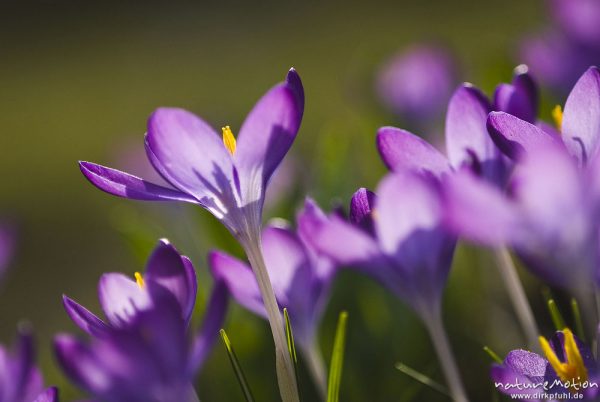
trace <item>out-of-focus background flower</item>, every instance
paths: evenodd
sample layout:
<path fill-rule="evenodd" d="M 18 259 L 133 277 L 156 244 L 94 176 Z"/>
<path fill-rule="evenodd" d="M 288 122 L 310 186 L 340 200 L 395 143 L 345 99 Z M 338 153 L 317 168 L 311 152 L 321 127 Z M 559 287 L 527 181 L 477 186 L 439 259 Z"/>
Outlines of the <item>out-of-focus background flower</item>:
<path fill-rule="evenodd" d="M 231 237 L 208 213 L 192 206 L 136 203 L 102 194 L 85 181 L 77 166 L 78 159 L 91 160 L 150 177 L 142 149 L 146 118 L 158 106 L 180 106 L 195 112 L 217 127 L 230 125 L 235 133 L 254 102 L 293 65 L 302 76 L 306 92 L 306 111 L 300 134 L 278 174 L 265 216 L 292 219 L 307 193 L 325 207 L 346 206 L 357 187 L 374 187 L 385 171 L 374 145 L 375 129 L 388 124 L 415 130 L 441 146 L 446 102 L 459 80 L 469 80 L 490 94 L 497 82 L 510 81 L 513 67 L 526 61 L 524 39 L 541 35 L 562 45 L 567 39 L 559 23 L 552 26 L 549 3 L 541 1 L 429 1 L 317 3 L 241 2 L 235 4 L 188 2 L 91 3 L 51 1 L 9 2 L 0 6 L 0 183 L 0 218 L 9 220 L 18 233 L 17 246 L 0 289 L 0 341 L 8 344 L 20 319 L 26 318 L 35 326 L 46 383 L 60 385 L 65 401 L 81 395 L 55 367 L 49 343 L 54 332 L 75 330 L 61 307 L 61 293 L 67 293 L 82 304 L 98 308 L 95 289 L 99 275 L 106 271 L 139 272 L 157 239 L 165 236 L 196 263 L 200 282 L 199 318 L 211 285 L 205 259 L 209 249 L 220 248 L 240 256 L 241 251 Z M 318 337 L 326 359 L 330 356 L 337 314 L 344 308 L 349 312 L 348 344 L 342 383 L 343 401 L 446 400 L 441 396 L 400 373 L 393 367 L 398 360 L 439 380 L 443 379 L 424 329 L 413 313 L 381 287 L 354 272 L 343 272 L 337 282 Z M 444 316 L 472 400 L 491 400 L 494 390 L 487 374 L 490 361 L 481 348 L 486 344 L 502 354 L 525 343 L 488 253 L 465 245 L 459 248 L 445 297 Z M 271 335 L 265 322 L 234 305 L 225 325 L 258 400 L 277 400 Z M 442 51 L 452 69 L 448 76 L 434 71 L 424 82 L 418 66 L 404 67 L 407 94 L 402 94 L 402 83 L 386 95 L 379 75 L 398 62 L 401 52 L 431 45 Z M 224 349 L 218 344 L 197 384 L 203 401 L 243 400 Z M 540 283 L 521 272 L 543 329 L 549 330 Z M 552 104 L 565 99 L 544 90 L 541 116 L 549 117 Z M 558 83 L 542 77 L 541 83 L 569 88 L 582 70 Z M 316 394 L 305 371 L 301 381 L 308 401 Z M 412 102 L 431 112 L 417 117 Z M 403 99 L 416 90 L 417 99 Z"/>

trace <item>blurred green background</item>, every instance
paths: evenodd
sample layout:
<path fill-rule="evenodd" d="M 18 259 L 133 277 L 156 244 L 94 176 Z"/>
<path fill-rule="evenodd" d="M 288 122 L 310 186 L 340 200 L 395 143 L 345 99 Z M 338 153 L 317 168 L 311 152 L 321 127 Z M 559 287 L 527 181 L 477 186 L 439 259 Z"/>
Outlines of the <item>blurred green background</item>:
<path fill-rule="evenodd" d="M 290 2 L 187 2 L 4 2 L 0 9 L 0 217 L 16 222 L 19 234 L 17 255 L 0 291 L 0 342 L 11 342 L 17 323 L 24 317 L 32 322 L 38 335 L 41 365 L 48 384 L 59 384 L 65 400 L 83 396 L 54 367 L 50 340 L 57 331 L 77 331 L 62 309 L 61 296 L 64 292 L 97 312 L 96 283 L 102 271 L 120 271 L 131 274 L 143 268 L 144 260 L 159 237 L 167 237 L 194 260 L 202 283 L 197 317 L 200 318 L 210 284 L 205 262 L 206 251 L 218 247 L 240 254 L 231 236 L 207 213 L 187 205 L 151 205 L 110 197 L 87 184 L 76 165 L 80 158 L 126 169 L 128 152 L 142 152 L 146 117 L 158 106 L 178 106 L 192 110 L 217 127 L 228 124 L 236 131 L 255 101 L 294 65 L 303 78 L 307 99 L 303 126 L 290 154 L 297 172 L 283 200 L 268 210 L 266 218 L 280 216 L 292 220 L 306 193 L 317 199 L 324 208 L 346 202 L 358 186 L 374 187 L 385 171 L 374 146 L 374 134 L 379 125 L 403 125 L 376 102 L 373 87 L 375 70 L 388 55 L 414 42 L 442 41 L 456 53 L 461 67 L 461 79 L 471 81 L 490 94 L 496 82 L 509 80 L 517 60 L 512 59 L 519 37 L 542 26 L 546 18 L 542 1 L 414 1 L 388 2 Z M 352 272 L 343 272 L 337 281 L 319 335 L 325 359 L 329 360 L 337 315 L 343 308 L 349 312 L 348 342 L 341 397 L 345 401 L 447 400 L 393 369 L 398 360 L 443 381 L 424 328 L 410 310 L 376 284 Z M 502 354 L 524 342 L 488 253 L 464 246 L 459 249 L 445 298 L 445 318 L 465 382 L 473 400 L 492 400 L 494 392 L 487 374 L 490 359 L 480 349 L 486 343 Z M 258 400 L 277 401 L 272 346 L 267 324 L 233 304 L 226 326 Z M 219 343 L 198 381 L 198 390 L 203 402 L 243 400 L 223 347 Z M 523 273 L 541 322 L 546 324 L 539 284 Z M 307 400 L 316 400 L 309 377 L 304 373 L 302 382 Z"/>

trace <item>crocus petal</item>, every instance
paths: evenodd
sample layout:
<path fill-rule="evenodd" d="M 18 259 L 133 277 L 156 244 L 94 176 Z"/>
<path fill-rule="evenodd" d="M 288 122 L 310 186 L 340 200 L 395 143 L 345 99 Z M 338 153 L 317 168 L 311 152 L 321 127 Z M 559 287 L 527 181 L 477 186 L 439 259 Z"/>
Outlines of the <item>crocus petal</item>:
<path fill-rule="evenodd" d="M 528 68 L 524 65 L 520 65 L 515 70 L 515 76 L 511 84 L 500 84 L 496 89 L 494 93 L 494 110 L 506 112 L 531 123 L 535 123 L 537 116 L 537 106 L 538 100 L 537 87 L 531 76 L 528 72 Z"/>
<path fill-rule="evenodd" d="M 304 96 L 301 80 L 293 68 L 288 74 L 286 81 L 274 87 L 260 99 L 246 118 L 240 129 L 234 158 L 240 177 L 240 182 L 245 202 L 250 203 L 265 197 L 262 191 L 257 193 L 257 189 L 262 190 L 277 167 L 293 143 L 300 126 L 304 107 Z"/>
<path fill-rule="evenodd" d="M 518 394 L 523 395 L 530 395 L 539 394 L 544 392 L 542 387 L 544 380 L 544 376 L 548 362 L 540 356 L 534 353 L 522 350 L 514 350 L 509 353 L 502 365 L 495 364 L 492 368 L 490 373 L 496 389 L 501 392 L 510 395 Z M 516 385 L 521 383 L 521 386 Z M 522 386 L 527 384 L 527 387 Z"/>
<path fill-rule="evenodd" d="M 446 224 L 458 234 L 472 241 L 491 246 L 498 246 L 510 241 L 517 230 L 520 220 L 518 208 L 514 203 L 510 201 L 502 191 L 490 183 L 485 182 L 466 171 L 462 171 L 447 178 L 443 184 L 443 191 L 445 218 Z"/>
<path fill-rule="evenodd" d="M 150 117 L 148 121 L 148 132 L 146 138 L 146 148 L 149 159 L 162 176 L 178 189 L 193 196 L 204 206 L 219 217 L 228 213 L 228 209 L 235 205 L 232 157 L 225 147 L 219 135 L 203 120 L 191 113 L 182 109 L 170 108 L 159 108 Z"/>
<path fill-rule="evenodd" d="M 209 253 L 208 259 L 210 271 L 217 281 L 223 281 L 226 285 L 231 295 L 236 301 L 247 309 L 262 317 L 267 317 L 266 311 L 263 304 L 261 294 L 258 285 L 251 269 L 248 265 L 237 259 L 219 251 L 213 251 Z"/>
<path fill-rule="evenodd" d="M 351 222 L 372 234 L 374 229 L 373 224 L 373 211 L 375 198 L 375 194 L 365 188 L 361 188 L 356 191 L 352 197 L 350 205 L 350 214 L 349 218 Z"/>
<path fill-rule="evenodd" d="M 445 132 L 447 153 L 450 164 L 456 169 L 472 164 L 474 156 L 480 165 L 482 174 L 487 178 L 496 181 L 501 180 L 503 176 L 503 162 L 500 157 L 500 152 L 490 138 L 486 128 L 486 120 L 491 107 L 485 96 L 476 88 L 469 84 L 463 84 L 454 93 L 449 103 L 446 118 Z"/>
<path fill-rule="evenodd" d="M 161 285 L 170 291 L 175 297 L 181 306 L 182 316 L 187 322 L 190 318 L 195 304 L 197 289 L 197 283 L 195 271 L 192 264 L 187 257 L 181 256 L 177 250 L 165 239 L 162 239 L 154 250 L 148 261 L 146 271 L 144 277 L 145 281 L 153 281 Z"/>
<path fill-rule="evenodd" d="M 132 279 L 120 273 L 107 273 L 102 275 L 98 287 L 98 292 L 100 304 L 110 324 L 117 326 L 121 326 L 130 322 L 135 316 L 137 312 L 153 304 L 152 303 L 150 292 L 140 286 Z"/>
<path fill-rule="evenodd" d="M 219 331 L 224 325 L 228 302 L 228 296 L 227 285 L 222 281 L 216 281 L 212 290 L 204 315 L 201 328 L 195 338 L 191 354 L 190 362 L 192 366 L 190 371 L 195 372 L 202 367 L 209 355 L 219 335 Z"/>
<path fill-rule="evenodd" d="M 81 170 L 85 177 L 96 187 L 108 193 L 121 197 L 139 200 L 152 201 L 181 201 L 197 203 L 196 199 L 181 192 L 163 187 L 146 181 L 142 179 L 124 172 L 92 163 L 81 161 L 79 164 Z"/>
<path fill-rule="evenodd" d="M 600 70 L 596 67 L 591 67 L 584 73 L 574 86 L 565 103 L 562 126 L 562 131 L 567 149 L 581 161 L 585 163 L 589 159 L 594 157 L 597 152 L 598 144 L 600 140 Z"/>
<path fill-rule="evenodd" d="M 58 391 L 56 387 L 50 387 L 37 397 L 33 402 L 58 402 Z"/>
<path fill-rule="evenodd" d="M 99 318 L 87 309 L 65 295 L 63 295 L 63 305 L 71 320 L 84 331 L 91 335 L 98 336 L 100 335 L 108 329 L 107 325 Z"/>
<path fill-rule="evenodd" d="M 513 159 L 521 157 L 523 153 L 535 152 L 539 147 L 549 147 L 558 143 L 556 138 L 532 124 L 504 112 L 493 112 L 489 114 L 487 121 L 487 128 L 495 144 L 508 156 Z"/>
<path fill-rule="evenodd" d="M 449 170 L 449 165 L 447 159 L 440 152 L 427 142 L 419 137 L 407 131 L 393 127 L 383 127 L 378 130 L 376 142 L 378 150 L 383 161 L 390 170 L 394 170 L 407 169 L 421 171 L 427 171 L 439 175 Z"/>

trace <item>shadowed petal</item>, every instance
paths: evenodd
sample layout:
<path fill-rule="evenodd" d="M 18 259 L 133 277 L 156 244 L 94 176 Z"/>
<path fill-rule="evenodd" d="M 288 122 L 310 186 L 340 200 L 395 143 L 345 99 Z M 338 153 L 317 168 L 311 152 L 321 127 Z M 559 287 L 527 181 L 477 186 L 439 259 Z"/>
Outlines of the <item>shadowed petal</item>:
<path fill-rule="evenodd" d="M 195 372 L 202 367 L 212 348 L 219 335 L 219 330 L 223 327 L 227 310 L 228 300 L 228 293 L 226 284 L 222 281 L 216 281 L 213 288 L 204 314 L 201 328 L 196 336 L 191 354 L 190 363 L 192 366 L 190 371 Z"/>
<path fill-rule="evenodd" d="M 596 67 L 590 67 L 581 77 L 574 86 L 565 103 L 562 126 L 562 131 L 567 149 L 581 161 L 585 163 L 589 159 L 593 158 L 597 152 L 598 144 L 600 140 L 600 70 Z"/>
<path fill-rule="evenodd" d="M 196 275 L 193 266 L 187 257 L 181 256 L 177 250 L 165 239 L 162 239 L 154 250 L 148 261 L 144 279 L 148 281 L 153 281 L 166 288 L 171 292 L 180 304 L 182 312 L 182 316 L 187 322 L 191 317 L 196 299 L 197 287 Z"/>
<path fill-rule="evenodd" d="M 63 305 L 71 320 L 84 331 L 91 335 L 98 336 L 108 329 L 107 325 L 99 318 L 87 309 L 63 294 Z"/>
<path fill-rule="evenodd" d="M 494 95 L 494 110 L 506 112 L 530 123 L 535 123 L 537 118 L 537 112 L 538 98 L 537 87 L 531 76 L 528 72 L 528 68 L 524 65 L 519 65 L 515 70 L 515 76 L 511 84 L 501 84 L 497 86 Z"/>
<path fill-rule="evenodd" d="M 266 93 L 256 104 L 245 120 L 240 130 L 234 160 L 240 176 L 240 182 L 245 202 L 250 203 L 264 198 L 263 192 L 267 182 L 290 148 L 299 130 L 304 108 L 304 96 L 301 80 L 293 68 L 288 74 L 286 82 L 279 84 Z"/>
<path fill-rule="evenodd" d="M 184 193 L 153 184 L 135 176 L 117 170 L 92 163 L 81 161 L 79 163 L 80 169 L 86 178 L 94 185 L 98 188 L 108 193 L 121 197 L 139 200 L 154 201 L 181 201 L 197 203 L 198 201 Z"/>
<path fill-rule="evenodd" d="M 148 121 L 148 132 L 146 138 L 146 146 L 149 159 L 162 176 L 177 188 L 193 196 L 205 206 L 210 207 L 211 203 L 224 202 L 232 202 L 233 174 L 233 168 L 231 156 L 225 147 L 219 135 L 203 120 L 191 113 L 182 109 L 172 108 L 159 108 L 150 117 Z"/>
<path fill-rule="evenodd" d="M 350 205 L 350 214 L 349 218 L 352 223 L 364 229 L 368 232 L 374 234 L 373 217 L 373 213 L 375 198 L 375 194 L 365 188 L 361 188 L 356 191 L 352 197 Z"/>
<path fill-rule="evenodd" d="M 110 324 L 117 326 L 124 325 L 134 318 L 137 312 L 152 305 L 151 295 L 148 291 L 142 288 L 134 281 L 130 278 L 120 273 L 107 273 L 102 275 L 98 287 L 98 292 L 100 304 Z"/>
<path fill-rule="evenodd" d="M 209 267 L 214 278 L 218 281 L 223 281 L 226 285 L 233 298 L 240 304 L 249 310 L 260 316 L 266 318 L 267 314 L 262 301 L 262 297 L 257 283 L 251 268 L 243 262 L 222 252 L 216 251 L 211 251 L 208 257 Z"/>
<path fill-rule="evenodd" d="M 489 114 L 487 121 L 487 127 L 492 138 L 497 146 L 508 156 L 513 159 L 521 157 L 523 153 L 534 152 L 541 147 L 555 146 L 560 142 L 554 137 L 532 124 L 504 112 L 493 112 Z"/>
<path fill-rule="evenodd" d="M 436 149 L 426 141 L 407 131 L 393 127 L 383 127 L 378 130 L 376 142 L 378 150 L 383 161 L 390 170 L 394 170 L 407 169 L 419 171 L 428 171 L 436 175 L 439 175 L 449 170 L 449 165 L 447 159 Z"/>

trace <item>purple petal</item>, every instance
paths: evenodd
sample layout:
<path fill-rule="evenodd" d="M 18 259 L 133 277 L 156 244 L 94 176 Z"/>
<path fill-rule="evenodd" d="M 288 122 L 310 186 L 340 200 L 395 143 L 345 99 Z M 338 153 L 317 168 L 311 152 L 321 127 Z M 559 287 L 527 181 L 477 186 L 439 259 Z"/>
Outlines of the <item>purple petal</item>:
<path fill-rule="evenodd" d="M 267 317 L 258 284 L 250 267 L 241 261 L 222 252 L 216 251 L 209 252 L 208 261 L 211 272 L 216 281 L 223 281 L 226 285 L 230 293 L 235 300 L 244 307 L 256 314 L 265 318 Z"/>
<path fill-rule="evenodd" d="M 190 361 L 192 366 L 190 372 L 195 372 L 202 367 L 213 347 L 219 335 L 219 330 L 223 327 L 227 310 L 228 300 L 228 293 L 226 284 L 221 281 L 217 281 L 214 286 L 203 317 L 202 325 L 195 338 Z"/>
<path fill-rule="evenodd" d="M 84 331 L 91 335 L 98 336 L 105 332 L 108 328 L 106 324 L 102 320 L 85 308 L 68 297 L 63 294 L 63 305 L 71 320 Z"/>
<path fill-rule="evenodd" d="M 476 177 L 465 170 L 447 178 L 443 184 L 443 190 L 445 221 L 457 234 L 475 242 L 491 246 L 503 245 L 511 240 L 514 233 L 518 230 L 520 218 L 518 207 L 511 202 L 502 191 L 495 186 Z"/>
<path fill-rule="evenodd" d="M 194 203 L 199 202 L 192 197 L 178 191 L 159 186 L 132 175 L 117 170 L 92 163 L 81 161 L 79 164 L 81 170 L 85 177 L 96 187 L 110 194 L 126 198 L 149 201 L 182 201 Z"/>
<path fill-rule="evenodd" d="M 491 109 L 489 102 L 483 94 L 476 88 L 469 84 L 464 84 L 456 90 L 449 103 L 446 118 L 445 130 L 447 154 L 451 165 L 456 169 L 472 164 L 474 156 L 481 167 L 482 175 L 494 181 L 502 180 L 503 175 L 503 163 L 500 157 L 500 153 L 489 136 L 486 126 L 487 116 Z"/>
<path fill-rule="evenodd" d="M 235 164 L 240 176 L 240 183 L 246 202 L 257 201 L 260 197 L 264 198 L 264 187 L 279 164 L 290 148 L 299 130 L 304 108 L 304 95 L 301 81 L 295 70 L 291 70 L 285 82 L 274 87 L 258 101 L 243 123 L 237 141 L 237 148 L 234 156 Z M 262 193 L 254 194 L 256 190 L 254 186 L 263 185 Z"/>
<path fill-rule="evenodd" d="M 375 199 L 375 194 L 365 188 L 361 188 L 356 191 L 352 197 L 350 205 L 350 214 L 349 218 L 352 223 L 362 228 L 372 234 L 374 229 L 373 222 L 373 211 Z"/>
<path fill-rule="evenodd" d="M 15 236 L 14 232 L 10 226 L 6 225 L 0 225 L 0 280 L 1 280 L 11 261 L 15 250 Z"/>
<path fill-rule="evenodd" d="M 545 359 L 534 353 L 522 350 L 515 350 L 510 352 L 502 365 L 494 365 L 491 370 L 490 374 L 494 382 L 495 388 L 502 393 L 510 395 L 531 395 L 545 393 L 542 387 L 544 380 L 544 376 L 548 362 Z M 520 387 L 515 384 L 522 384 Z M 524 383 L 528 387 L 523 387 Z"/>
<path fill-rule="evenodd" d="M 537 106 L 538 98 L 536 85 L 528 72 L 527 66 L 522 65 L 515 68 L 515 76 L 511 84 L 501 84 L 497 86 L 494 95 L 494 110 L 506 112 L 530 123 L 535 123 L 537 118 Z"/>
<path fill-rule="evenodd" d="M 99 301 L 109 323 L 115 326 L 121 326 L 130 322 L 140 310 L 147 308 L 152 305 L 152 301 L 150 293 L 147 289 L 142 288 L 132 279 L 120 273 L 107 273 L 102 275 L 98 287 Z"/>
<path fill-rule="evenodd" d="M 533 152 L 542 147 L 557 146 L 559 141 L 550 134 L 545 132 L 534 125 L 509 114 L 502 112 L 493 112 L 489 114 L 487 121 L 487 127 L 492 138 L 497 146 L 508 156 L 513 159 L 518 159 L 525 153 Z"/>
<path fill-rule="evenodd" d="M 378 130 L 376 142 L 378 150 L 383 161 L 390 170 L 394 170 L 407 169 L 419 171 L 427 171 L 437 175 L 447 172 L 450 168 L 447 160 L 440 152 L 427 142 L 419 137 L 405 130 L 392 127 L 383 127 Z"/>
<path fill-rule="evenodd" d="M 191 317 L 195 303 L 197 291 L 197 283 L 195 271 L 191 262 L 188 258 L 183 256 L 166 240 L 162 239 L 154 250 L 148 262 L 144 278 L 145 280 L 155 282 L 169 290 L 175 297 L 180 304 L 183 318 L 188 322 Z"/>
<path fill-rule="evenodd" d="M 184 192 L 191 195 L 214 213 L 227 214 L 227 208 L 235 205 L 233 193 L 233 166 L 231 156 L 225 147 L 219 135 L 203 120 L 191 113 L 181 109 L 171 108 L 159 108 L 150 117 L 148 121 L 148 133 L 146 137 L 146 146 L 148 157 L 156 169 L 174 186 Z"/>
<path fill-rule="evenodd" d="M 509 352 L 503 363 L 512 369 L 516 372 L 531 377 L 544 377 L 548 363 L 547 360 L 535 353 L 523 350 L 514 350 Z"/>
<path fill-rule="evenodd" d="M 600 135 L 600 70 L 596 67 L 590 67 L 581 77 L 574 86 L 565 104 L 562 127 L 562 132 L 567 149 L 581 161 L 585 162 L 589 159 L 593 158 L 597 152 Z"/>
<path fill-rule="evenodd" d="M 36 398 L 33 402 L 58 402 L 58 391 L 56 387 L 51 387 L 47 389 Z"/>

